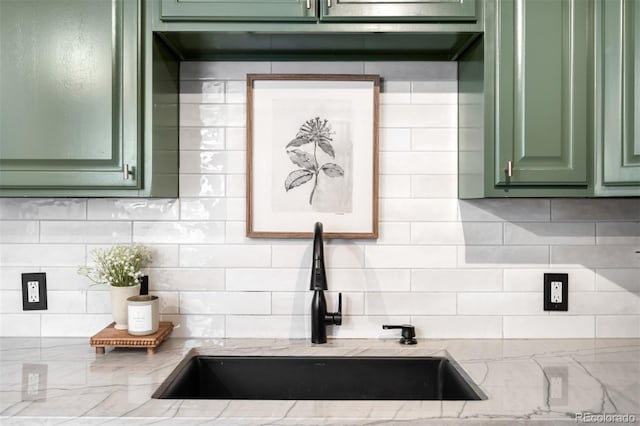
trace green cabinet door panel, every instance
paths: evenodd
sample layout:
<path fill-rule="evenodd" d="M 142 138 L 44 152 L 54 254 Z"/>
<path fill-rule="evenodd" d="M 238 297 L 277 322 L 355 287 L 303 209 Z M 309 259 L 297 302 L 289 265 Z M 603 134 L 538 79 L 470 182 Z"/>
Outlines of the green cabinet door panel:
<path fill-rule="evenodd" d="M 162 20 L 169 21 L 316 21 L 316 0 L 161 0 L 161 14 Z"/>
<path fill-rule="evenodd" d="M 137 1 L 121 0 L 67 0 L 47 1 L 1 0 L 0 5 L 0 47 L 2 54 L 0 68 L 0 188 L 136 188 L 140 187 L 139 118 L 138 100 L 139 92 L 137 56 L 139 36 L 139 5 Z M 127 164 L 132 173 L 125 179 L 124 170 Z"/>
<path fill-rule="evenodd" d="M 600 43 L 601 55 L 601 83 L 599 96 L 602 96 L 602 131 L 598 149 L 600 164 L 595 165 L 602 168 L 602 186 L 640 185 L 640 3 L 636 0 L 607 0 L 600 3 L 597 18 L 601 27 L 600 39 L 595 42 Z M 635 193 L 640 197 L 640 189 Z"/>
<path fill-rule="evenodd" d="M 588 136 L 587 131 L 588 113 L 587 96 L 588 92 L 589 38 L 589 2 L 581 0 L 499 0 L 496 7 L 495 52 L 495 145 L 494 184 L 498 186 L 520 186 L 587 185 Z M 506 173 L 511 161 L 512 177 Z"/>
<path fill-rule="evenodd" d="M 400 0 L 319 0 L 321 14 L 319 18 L 323 21 L 410 21 L 418 22 L 425 21 L 475 21 L 477 17 L 476 0 L 416 0 L 412 1 Z"/>

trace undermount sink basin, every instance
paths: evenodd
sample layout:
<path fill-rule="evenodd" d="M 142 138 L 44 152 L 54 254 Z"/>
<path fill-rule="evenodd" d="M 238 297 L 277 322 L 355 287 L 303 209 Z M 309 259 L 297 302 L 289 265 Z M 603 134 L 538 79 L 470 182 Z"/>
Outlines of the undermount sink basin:
<path fill-rule="evenodd" d="M 272 400 L 476 400 L 485 399 L 481 391 L 452 360 L 444 357 L 308 357 L 264 356 L 218 356 L 188 355 L 176 368 L 151 397 L 161 399 L 249 399 Z"/>

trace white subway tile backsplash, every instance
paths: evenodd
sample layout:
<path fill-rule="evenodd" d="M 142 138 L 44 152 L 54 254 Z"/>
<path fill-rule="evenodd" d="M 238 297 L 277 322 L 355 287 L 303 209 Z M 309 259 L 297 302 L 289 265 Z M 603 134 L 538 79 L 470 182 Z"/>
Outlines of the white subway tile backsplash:
<path fill-rule="evenodd" d="M 570 269 L 562 268 L 558 269 L 550 268 L 542 269 L 504 269 L 504 290 L 510 292 L 536 292 L 543 291 L 544 273 L 569 273 L 569 282 L 568 286 L 570 292 L 583 291 L 594 291 L 595 275 L 593 271 L 588 269 Z"/>
<path fill-rule="evenodd" d="M 500 292 L 503 288 L 503 274 L 501 269 L 481 269 L 477 270 L 451 269 L 418 269 L 412 271 L 411 278 L 411 290 L 423 292 L 490 292 Z"/>
<path fill-rule="evenodd" d="M 244 105 L 226 104 L 182 104 L 180 110 L 180 125 L 188 127 L 209 127 L 232 126 L 245 126 L 245 109 Z"/>
<path fill-rule="evenodd" d="M 226 149 L 230 151 L 241 150 L 246 150 L 246 127 L 226 127 Z"/>
<path fill-rule="evenodd" d="M 438 127 L 455 128 L 457 125 L 457 110 L 456 105 L 410 105 L 388 104 L 382 106 L 380 110 L 380 126 L 384 128 L 429 127 Z"/>
<path fill-rule="evenodd" d="M 255 269 L 248 268 L 244 269 L 226 269 L 226 291 L 264 291 L 279 292 L 308 291 L 310 276 L 310 272 L 308 268 L 300 269 L 281 269 L 271 268 Z M 335 287 L 331 279 L 332 289 Z"/>
<path fill-rule="evenodd" d="M 600 199 L 551 199 L 551 220 L 556 221 L 640 221 L 640 198 L 616 199 L 602 198 Z"/>
<path fill-rule="evenodd" d="M 387 292 L 383 293 L 365 293 L 365 313 L 371 315 L 456 315 L 456 295 L 452 293 L 424 293 L 410 292 L 396 293 Z"/>
<path fill-rule="evenodd" d="M 619 269 L 597 269 L 595 276 L 597 291 L 624 291 L 632 293 L 640 293 L 640 269 L 633 269 L 621 268 Z"/>
<path fill-rule="evenodd" d="M 95 334 L 105 327 L 105 324 L 109 324 L 112 320 L 111 314 L 101 314 L 90 313 L 86 314 L 76 314 L 72 315 L 64 314 L 43 314 L 41 325 L 41 337 L 78 337 L 91 336 Z"/>
<path fill-rule="evenodd" d="M 536 316 L 515 315 L 503 317 L 504 327 L 503 338 L 591 338 L 595 337 L 595 321 L 594 317 L 589 315 L 581 316 Z"/>
<path fill-rule="evenodd" d="M 411 322 L 416 328 L 416 334 L 417 338 L 439 339 L 442 338 L 453 339 L 451 338 L 497 339 L 502 338 L 503 326 L 501 316 L 411 316 Z"/>
<path fill-rule="evenodd" d="M 244 80 L 248 73 L 271 73 L 271 62 L 220 61 L 216 62 L 209 61 L 205 62 L 199 61 L 187 61 L 181 62 L 180 71 L 180 80 L 218 79 L 216 80 Z"/>
<path fill-rule="evenodd" d="M 614 316 L 596 316 L 596 337 L 601 338 L 640 338 L 640 315 L 618 315 Z"/>
<path fill-rule="evenodd" d="M 42 221 L 40 224 L 40 241 L 44 243 L 108 243 L 115 244 L 131 242 L 131 222 L 111 221 Z"/>
<path fill-rule="evenodd" d="M 167 291 L 171 290 L 178 291 L 219 291 L 225 289 L 225 269 L 197 268 L 151 268 L 147 271 L 149 278 L 149 288 L 153 291 Z"/>
<path fill-rule="evenodd" d="M 411 187 L 411 175 L 392 175 L 384 174 L 379 176 L 379 198 L 394 198 L 405 199 L 410 197 Z"/>
<path fill-rule="evenodd" d="M 41 337 L 41 314 L 20 314 L 0 314 L 0 335 L 6 337 Z"/>
<path fill-rule="evenodd" d="M 211 81 L 195 80 L 184 80 L 180 82 L 180 104 L 192 103 L 194 104 L 205 103 L 225 103 L 225 82 L 218 80 Z"/>
<path fill-rule="evenodd" d="M 37 243 L 39 239 L 39 223 L 36 221 L 24 221 L 8 220 L 0 222 L 0 243 L 6 244 L 9 243 Z"/>
<path fill-rule="evenodd" d="M 271 247 L 259 245 L 221 245 L 217 246 L 199 245 L 182 245 L 180 248 L 180 267 L 267 267 L 271 266 Z"/>
<path fill-rule="evenodd" d="M 195 175 L 182 174 L 180 177 L 179 188 L 181 197 L 223 197 L 225 194 L 225 175 Z"/>
<path fill-rule="evenodd" d="M 225 127 L 204 127 L 200 128 L 188 127 L 184 127 L 180 129 L 180 150 L 225 150 Z"/>
<path fill-rule="evenodd" d="M 235 315 L 227 315 L 225 325 L 226 337 L 231 338 L 283 338 L 287 339 L 306 338 L 310 337 L 310 320 L 308 316 L 296 315 L 271 315 L 267 316 Z"/>
<path fill-rule="evenodd" d="M 17 244 L 13 245 L 3 245 L 0 249 L 0 267 L 23 266 L 78 266 L 85 263 L 85 246 L 81 245 L 34 244 Z"/>
<path fill-rule="evenodd" d="M 222 220 L 226 219 L 226 202 L 224 198 L 208 198 L 200 199 L 194 198 L 192 199 L 182 199 L 180 203 L 180 218 L 183 220 Z"/>
<path fill-rule="evenodd" d="M 380 100 L 380 104 L 411 104 L 411 83 L 404 81 L 383 81 L 381 85 Z"/>
<path fill-rule="evenodd" d="M 23 219 L 44 220 L 81 220 L 86 219 L 86 200 L 74 199 L 64 199 L 60 198 L 54 199 L 31 199 L 9 198 L 0 198 L 0 220 Z"/>
<path fill-rule="evenodd" d="M 379 128 L 379 151 L 411 151 L 411 131 L 407 128 Z"/>
<path fill-rule="evenodd" d="M 549 246 L 458 246 L 458 266 L 461 267 L 529 267 L 539 265 L 547 265 L 549 262 Z"/>
<path fill-rule="evenodd" d="M 502 244 L 502 223 L 480 222 L 417 222 L 411 224 L 411 243 L 415 245 L 479 245 Z"/>
<path fill-rule="evenodd" d="M 312 248 L 310 244 L 305 245 L 274 245 L 272 248 L 272 266 L 278 268 L 308 268 L 312 263 Z M 364 263 L 364 250 L 362 246 L 354 245 L 341 245 L 327 244 L 324 251 L 325 257 L 325 267 L 330 268 L 356 268 L 363 267 Z"/>
<path fill-rule="evenodd" d="M 505 293 L 501 292 L 495 293 L 488 292 L 476 293 L 459 293 L 457 296 L 457 313 L 463 315 L 541 315 L 545 313 L 542 308 L 543 304 L 543 298 L 542 291 L 534 293 Z"/>
<path fill-rule="evenodd" d="M 505 223 L 505 244 L 512 245 L 591 245 L 595 244 L 595 225 L 592 223 L 556 223 L 516 222 L 511 223 Z"/>
<path fill-rule="evenodd" d="M 166 220 L 177 220 L 179 217 L 180 201 L 176 199 L 125 199 L 95 198 L 87 200 L 87 219 L 92 220 Z"/>
<path fill-rule="evenodd" d="M 220 243 L 224 242 L 225 229 L 224 222 L 136 222 L 133 231 L 133 241 L 139 243 L 164 243 L 193 244 Z"/>
<path fill-rule="evenodd" d="M 411 198 L 457 198 L 457 176 L 454 174 L 450 174 L 446 175 L 411 175 Z"/>
<path fill-rule="evenodd" d="M 444 222 L 455 221 L 457 216 L 457 205 L 458 201 L 454 199 L 404 199 L 400 201 L 389 199 L 380 199 L 380 219 L 386 221 L 442 221 Z"/>
<path fill-rule="evenodd" d="M 382 175 L 389 174 L 399 174 L 403 175 L 410 174 L 455 174 L 457 171 L 457 157 L 455 152 L 380 152 L 380 172 Z"/>
<path fill-rule="evenodd" d="M 537 222 L 549 222 L 550 218 L 550 200 L 544 199 L 480 199 L 476 200 L 459 200 L 461 221 L 486 221 Z"/>
<path fill-rule="evenodd" d="M 365 266 L 368 268 L 413 268 L 454 267 L 456 260 L 456 248 L 452 246 L 441 246 L 437 247 L 421 246 L 366 246 Z"/>
<path fill-rule="evenodd" d="M 445 81 L 437 80 L 432 81 L 415 81 L 411 83 L 411 103 L 416 104 L 450 104 L 457 105 L 458 99 L 458 85 L 456 80 L 449 80 Z"/>
<path fill-rule="evenodd" d="M 639 248 L 636 246 L 628 246 L 624 245 L 616 246 L 569 246 L 551 246 L 551 263 L 555 265 L 581 265 L 589 267 L 602 268 L 610 268 L 614 267 L 627 268 L 640 268 L 640 257 L 634 252 Z"/>
<path fill-rule="evenodd" d="M 180 173 L 191 174 L 208 174 L 227 173 L 227 154 L 222 151 L 181 151 L 180 156 Z"/>
<path fill-rule="evenodd" d="M 569 313 L 574 314 L 618 315 L 640 315 L 640 295 L 636 294 L 629 294 L 625 292 L 607 292 L 599 291 L 597 292 L 579 292 L 571 295 L 569 302 Z"/>
<path fill-rule="evenodd" d="M 596 244 L 601 245 L 633 245 L 640 246 L 640 222 L 598 222 L 596 225 Z"/>
<path fill-rule="evenodd" d="M 246 314 L 265 315 L 271 313 L 271 293 L 267 292 L 210 292 L 182 292 L 180 295 L 180 314 Z"/>
<path fill-rule="evenodd" d="M 308 315 L 310 312 L 310 308 L 314 292 L 306 291 L 304 292 L 277 292 L 272 294 L 272 314 L 277 315 Z M 343 315 L 363 315 L 364 307 L 364 295 L 361 293 L 342 293 L 343 307 Z M 325 292 L 328 312 L 335 312 L 337 309 L 337 293 L 333 293 Z"/>
<path fill-rule="evenodd" d="M 431 152 L 438 151 L 445 151 L 456 152 L 458 139 L 457 134 L 457 129 L 453 128 L 414 128 L 411 132 L 411 151 L 427 151 Z"/>
<path fill-rule="evenodd" d="M 170 321 L 174 324 L 174 328 L 170 337 L 183 338 L 225 338 L 225 316 L 221 315 L 181 315 L 165 314 L 160 317 L 160 321 Z"/>
<path fill-rule="evenodd" d="M 638 199 L 509 199 L 457 200 L 458 164 L 483 151 L 483 136 L 479 124 L 457 114 L 481 108 L 474 99 L 458 98 L 456 62 L 334 62 L 182 62 L 180 103 L 163 109 L 162 114 L 180 112 L 180 199 L 93 198 L 89 199 L 0 198 L 0 336 L 90 336 L 112 321 L 108 285 L 95 286 L 77 271 L 78 266 L 93 263 L 88 251 L 136 241 L 150 246 L 154 259 L 148 271 L 151 292 L 161 299 L 161 319 L 174 322 L 174 338 L 309 338 L 311 240 L 246 238 L 246 73 L 372 73 L 381 75 L 379 239 L 327 240 L 325 250 L 329 292 L 325 295 L 331 311 L 336 305 L 338 291 L 344 294 L 343 326 L 328 328 L 329 337 L 398 339 L 397 330 L 381 330 L 384 323 L 414 323 L 418 338 L 529 338 L 640 337 L 640 258 L 636 254 L 640 232 L 640 205 Z M 542 310 L 542 277 L 545 272 L 569 272 L 569 312 L 549 313 Z M 46 271 L 50 309 L 35 313 L 21 311 L 21 273 Z"/>

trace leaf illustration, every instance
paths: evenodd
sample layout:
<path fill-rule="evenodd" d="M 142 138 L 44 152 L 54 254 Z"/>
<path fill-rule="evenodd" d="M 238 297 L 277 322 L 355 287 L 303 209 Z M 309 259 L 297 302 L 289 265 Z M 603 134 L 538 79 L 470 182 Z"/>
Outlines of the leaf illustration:
<path fill-rule="evenodd" d="M 333 158 L 335 158 L 335 154 L 333 148 L 330 143 L 325 141 L 322 138 L 318 140 L 318 146 L 328 155 Z"/>
<path fill-rule="evenodd" d="M 333 163 L 325 163 L 321 168 L 321 169 L 327 176 L 332 177 L 339 177 L 344 176 L 344 172 L 342 168 L 338 165 Z"/>
<path fill-rule="evenodd" d="M 296 137 L 296 138 L 292 140 L 287 144 L 286 148 L 293 147 L 297 147 L 311 142 L 311 140 L 307 138 L 303 137 Z"/>
<path fill-rule="evenodd" d="M 317 168 L 316 163 L 313 157 L 308 153 L 302 150 L 298 149 L 287 151 L 287 152 L 292 162 L 298 166 L 310 170 L 316 170 Z"/>
<path fill-rule="evenodd" d="M 314 175 L 312 171 L 304 169 L 299 169 L 290 173 L 287 177 L 285 181 L 285 186 L 286 192 L 305 183 L 311 180 Z"/>

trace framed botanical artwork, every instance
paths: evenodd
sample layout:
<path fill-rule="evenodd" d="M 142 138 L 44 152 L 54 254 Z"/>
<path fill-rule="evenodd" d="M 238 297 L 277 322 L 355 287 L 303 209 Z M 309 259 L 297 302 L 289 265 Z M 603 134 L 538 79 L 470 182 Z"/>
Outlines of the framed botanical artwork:
<path fill-rule="evenodd" d="M 378 135 L 380 78 L 376 75 L 256 74 L 248 74 L 247 80 L 247 237 L 303 238 L 312 237 L 315 222 L 322 222 L 326 238 L 378 238 Z"/>

